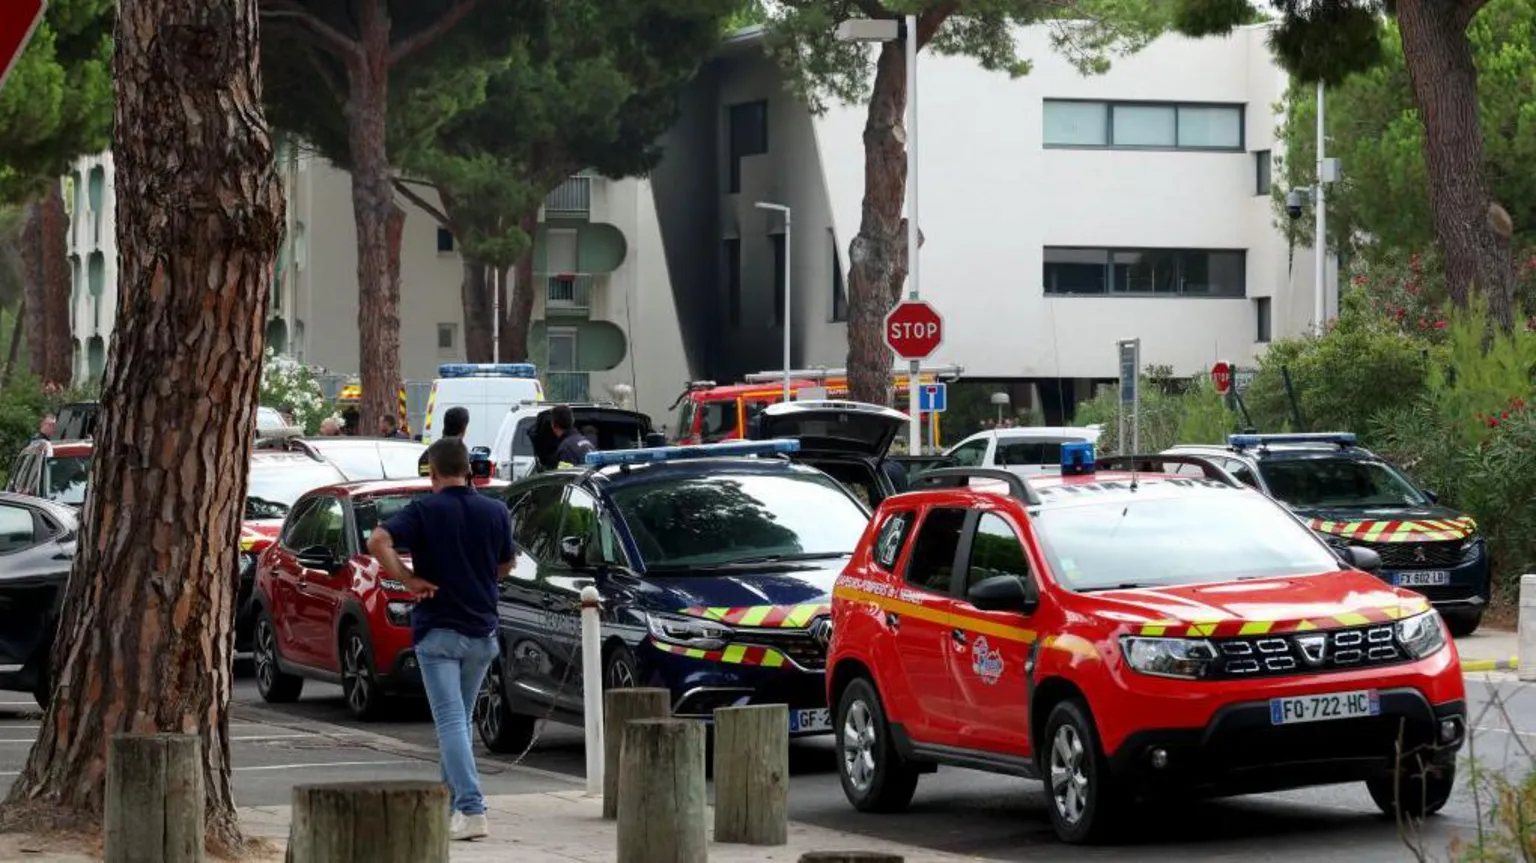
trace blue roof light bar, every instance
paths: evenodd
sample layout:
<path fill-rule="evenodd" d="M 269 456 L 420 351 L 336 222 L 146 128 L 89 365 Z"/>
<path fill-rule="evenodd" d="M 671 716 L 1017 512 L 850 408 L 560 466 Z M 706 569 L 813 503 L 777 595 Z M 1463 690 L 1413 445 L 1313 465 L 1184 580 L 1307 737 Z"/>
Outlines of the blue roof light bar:
<path fill-rule="evenodd" d="M 1229 446 L 1235 449 L 1262 447 L 1274 444 L 1302 444 L 1313 443 L 1332 444 L 1345 448 L 1355 446 L 1357 439 L 1355 433 L 1341 432 L 1327 432 L 1323 433 L 1257 434 L 1234 434 L 1229 436 L 1228 441 Z"/>
<path fill-rule="evenodd" d="M 1086 441 L 1065 442 L 1061 446 L 1061 472 L 1062 476 L 1085 475 L 1095 473 L 1096 469 L 1096 458 L 1094 444 Z"/>
<path fill-rule="evenodd" d="M 447 363 L 439 366 L 437 375 L 441 378 L 491 377 L 510 378 L 537 378 L 537 367 L 530 363 Z"/>
<path fill-rule="evenodd" d="M 590 467 L 645 464 L 658 462 L 741 456 L 751 456 L 794 453 L 800 451 L 800 441 L 796 439 L 778 438 L 762 441 L 745 441 L 698 445 L 603 451 L 586 453 L 585 464 Z"/>

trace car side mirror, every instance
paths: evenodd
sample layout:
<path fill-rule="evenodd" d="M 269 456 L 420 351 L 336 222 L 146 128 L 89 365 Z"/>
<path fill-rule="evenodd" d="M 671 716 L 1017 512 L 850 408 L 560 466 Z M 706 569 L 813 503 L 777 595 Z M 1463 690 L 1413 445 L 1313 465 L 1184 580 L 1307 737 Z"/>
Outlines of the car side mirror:
<path fill-rule="evenodd" d="M 330 548 L 318 545 L 305 548 L 297 553 L 296 557 L 299 563 L 306 568 L 329 572 L 333 572 L 340 568 L 340 561 Z"/>
<path fill-rule="evenodd" d="M 1422 492 L 1429 501 L 1433 503 L 1438 503 L 1439 496 L 1437 491 L 1429 490 L 1423 490 Z"/>
<path fill-rule="evenodd" d="M 583 569 L 587 567 L 586 554 L 586 541 L 583 537 L 567 536 L 560 539 L 560 555 L 562 560 L 573 569 Z"/>
<path fill-rule="evenodd" d="M 967 601 L 977 609 L 989 611 L 1010 611 L 1030 614 L 1037 608 L 1039 597 L 1033 581 L 1014 575 L 1001 575 L 985 579 L 971 586 L 967 592 Z"/>
<path fill-rule="evenodd" d="M 1357 569 L 1370 573 L 1374 573 L 1380 569 L 1382 562 L 1379 554 L 1374 550 L 1358 546 L 1349 546 L 1341 550 L 1345 562 Z"/>

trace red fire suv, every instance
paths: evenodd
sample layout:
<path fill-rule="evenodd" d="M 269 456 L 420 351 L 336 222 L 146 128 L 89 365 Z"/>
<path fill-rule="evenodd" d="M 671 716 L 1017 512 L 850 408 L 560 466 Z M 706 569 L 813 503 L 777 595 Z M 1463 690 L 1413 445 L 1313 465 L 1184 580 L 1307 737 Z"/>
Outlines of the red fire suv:
<path fill-rule="evenodd" d="M 341 684 L 348 709 L 360 719 L 375 719 L 383 713 L 392 694 L 420 694 L 420 674 L 412 649 L 409 615 L 415 600 L 402 584 L 387 577 L 366 550 L 370 532 L 416 498 L 431 492 L 430 479 L 346 483 L 311 490 L 294 503 L 276 540 L 261 554 L 257 567 L 255 594 L 254 666 L 259 692 L 268 703 L 289 703 L 299 698 L 306 678 Z M 481 479 L 476 486 L 500 488 L 507 484 Z M 402 556 L 409 560 L 409 549 L 399 548 Z"/>
<path fill-rule="evenodd" d="M 841 782 L 852 805 L 866 811 L 899 811 L 911 800 L 919 776 L 944 763 L 1045 780 L 1052 824 L 1062 841 L 1084 843 L 1108 838 L 1128 803 L 1157 795 L 1220 796 L 1362 780 L 1379 808 L 1422 816 L 1439 810 L 1449 797 L 1466 726 L 1463 678 L 1443 623 L 1421 595 L 1389 586 L 1367 573 L 1381 562 L 1372 551 L 1355 547 L 1333 551 L 1288 511 L 1235 480 L 1215 463 L 1193 456 L 1122 457 L 1101 462 L 1157 472 L 1096 472 L 1090 443 L 1064 446 L 1063 476 L 1023 479 L 1003 471 L 965 468 L 935 469 L 916 480 L 916 490 L 884 500 L 834 590 L 828 683 Z M 1171 476 L 1170 464 L 1199 466 L 1202 475 Z"/>

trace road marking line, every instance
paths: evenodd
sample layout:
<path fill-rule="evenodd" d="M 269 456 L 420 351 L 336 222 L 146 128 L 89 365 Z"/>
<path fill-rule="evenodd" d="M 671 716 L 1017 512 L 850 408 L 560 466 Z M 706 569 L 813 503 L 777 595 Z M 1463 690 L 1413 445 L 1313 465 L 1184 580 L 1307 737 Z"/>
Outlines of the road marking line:
<path fill-rule="evenodd" d="M 426 762 L 413 760 L 325 762 L 236 767 L 232 769 L 237 772 L 248 771 L 290 770 L 346 767 L 377 766 L 410 764 L 421 765 Z"/>

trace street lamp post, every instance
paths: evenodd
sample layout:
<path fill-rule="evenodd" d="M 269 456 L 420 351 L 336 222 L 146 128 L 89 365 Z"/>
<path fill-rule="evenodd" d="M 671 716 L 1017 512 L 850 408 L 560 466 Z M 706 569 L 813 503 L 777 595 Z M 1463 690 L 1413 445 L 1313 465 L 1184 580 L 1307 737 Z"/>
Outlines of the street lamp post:
<path fill-rule="evenodd" d="M 1326 311 L 1327 271 L 1326 266 L 1328 245 L 1326 234 L 1326 175 L 1327 160 L 1325 150 L 1325 85 L 1320 79 L 1317 84 L 1316 102 L 1317 108 L 1316 152 L 1316 189 L 1314 197 L 1315 211 L 1315 318 L 1319 333 L 1325 332 Z"/>
<path fill-rule="evenodd" d="M 841 22 L 836 29 L 836 38 L 843 41 L 872 42 L 887 42 L 900 39 L 905 43 L 907 105 L 905 124 L 907 156 L 906 185 L 908 229 L 908 300 L 919 300 L 918 152 L 916 64 L 917 58 L 917 16 L 908 14 L 901 22 L 891 19 L 854 19 Z M 922 437 L 919 386 L 920 361 L 912 360 L 909 367 L 909 454 L 916 456 L 922 454 Z"/>
<path fill-rule="evenodd" d="M 789 206 L 758 201 L 755 206 L 760 209 L 781 212 L 784 218 L 785 233 L 784 240 L 783 304 L 783 400 L 788 403 L 791 399 L 791 312 L 792 308 L 791 277 L 792 231 L 792 212 Z"/>

